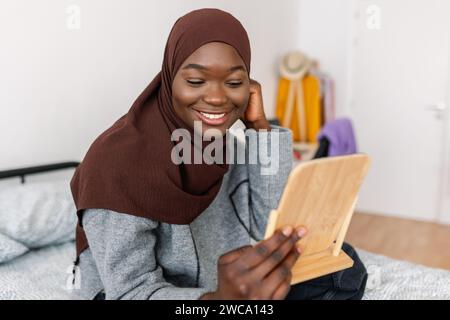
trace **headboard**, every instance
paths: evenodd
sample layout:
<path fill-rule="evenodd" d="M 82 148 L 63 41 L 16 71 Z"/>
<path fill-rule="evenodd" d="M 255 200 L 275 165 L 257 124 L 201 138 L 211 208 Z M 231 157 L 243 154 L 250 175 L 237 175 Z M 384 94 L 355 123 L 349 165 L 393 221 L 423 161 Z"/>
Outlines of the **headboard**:
<path fill-rule="evenodd" d="M 71 161 L 73 162 L 63 162 L 37 166 L 25 167 L 13 169 L 8 170 L 0 171 L 0 179 L 4 179 L 14 177 L 21 177 L 21 183 L 25 183 L 25 176 L 31 174 L 35 174 L 64 169 L 77 167 L 79 164 L 79 162 Z"/>

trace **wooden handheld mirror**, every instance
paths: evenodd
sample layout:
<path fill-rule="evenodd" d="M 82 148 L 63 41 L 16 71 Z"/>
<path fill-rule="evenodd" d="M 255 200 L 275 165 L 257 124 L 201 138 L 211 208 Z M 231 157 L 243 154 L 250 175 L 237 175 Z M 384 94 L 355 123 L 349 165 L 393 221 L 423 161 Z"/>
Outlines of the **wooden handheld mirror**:
<path fill-rule="evenodd" d="M 363 153 L 343 156 L 317 159 L 299 164 L 290 174 L 279 204 L 278 208 L 270 213 L 266 229 L 265 239 L 271 236 L 275 230 L 279 229 L 286 225 L 297 226 L 304 225 L 308 231 L 306 236 L 298 242 L 304 249 L 292 270 L 292 285 L 345 269 L 353 266 L 353 261 L 341 248 L 354 211 L 359 190 L 368 170 L 370 163 L 370 158 Z"/>

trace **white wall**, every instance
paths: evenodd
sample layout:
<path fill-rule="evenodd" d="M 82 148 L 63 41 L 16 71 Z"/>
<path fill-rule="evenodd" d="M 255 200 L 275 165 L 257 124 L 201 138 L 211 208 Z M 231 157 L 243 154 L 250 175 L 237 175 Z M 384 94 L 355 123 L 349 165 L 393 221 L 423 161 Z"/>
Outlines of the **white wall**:
<path fill-rule="evenodd" d="M 336 102 L 338 115 L 350 116 L 353 121 L 359 150 L 368 153 L 372 159 L 372 166 L 360 192 L 357 210 L 416 219 L 450 223 L 450 154 L 448 142 L 450 138 L 450 117 L 437 119 L 432 111 L 426 111 L 427 107 L 443 101 L 450 105 L 450 89 L 448 39 L 450 27 L 448 20 L 449 4 L 448 0 L 394 0 L 300 0 L 300 26 L 299 43 L 302 50 L 320 62 L 322 69 L 330 73 L 336 82 Z M 370 5 L 376 5 L 380 10 L 382 27 L 375 29 L 369 28 Z"/>
<path fill-rule="evenodd" d="M 353 13 L 354 0 L 301 0 L 300 5 L 300 13 L 299 20 L 300 24 L 299 45 L 300 49 L 312 58 L 318 60 L 321 69 L 331 75 L 335 82 L 336 90 L 336 112 L 338 116 L 346 115 L 350 115 L 351 95 L 351 53 L 350 46 L 353 39 L 352 33 Z"/>
<path fill-rule="evenodd" d="M 297 0 L 286 0 L 273 2 L 227 0 L 219 1 L 160 1 L 138 0 L 129 1 L 111 0 L 42 0 L 38 1 L 20 0 L 1 0 L 0 6 L 0 169 L 68 160 L 81 160 L 93 139 L 127 111 L 135 99 L 160 69 L 165 42 L 172 26 L 178 17 L 191 10 L 203 7 L 216 7 L 231 12 L 241 21 L 248 31 L 252 48 L 252 77 L 262 83 L 266 110 L 268 117 L 274 114 L 277 85 L 277 61 L 284 52 L 297 48 L 299 12 Z M 66 10 L 73 3 L 81 8 L 81 29 L 69 30 L 66 26 L 67 15 Z"/>

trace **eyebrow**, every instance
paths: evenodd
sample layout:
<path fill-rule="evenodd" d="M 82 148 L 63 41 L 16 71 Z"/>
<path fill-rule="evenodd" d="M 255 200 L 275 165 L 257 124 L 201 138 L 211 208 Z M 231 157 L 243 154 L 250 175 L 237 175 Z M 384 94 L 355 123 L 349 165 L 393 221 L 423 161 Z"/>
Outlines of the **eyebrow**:
<path fill-rule="evenodd" d="M 205 70 L 209 70 L 208 68 L 202 65 L 192 63 L 183 67 L 182 69 L 192 69 Z M 245 67 L 241 65 L 237 65 L 232 67 L 227 70 L 228 72 L 232 72 L 238 70 L 246 71 Z"/>

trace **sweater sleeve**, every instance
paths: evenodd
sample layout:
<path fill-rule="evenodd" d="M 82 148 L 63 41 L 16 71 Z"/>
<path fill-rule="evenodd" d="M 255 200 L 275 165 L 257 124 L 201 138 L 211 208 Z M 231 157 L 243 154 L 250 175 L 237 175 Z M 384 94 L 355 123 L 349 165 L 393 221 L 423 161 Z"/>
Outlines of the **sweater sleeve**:
<path fill-rule="evenodd" d="M 103 284 L 105 293 L 105 298 L 109 300 L 124 299 L 148 300 L 153 299 L 172 299 L 189 300 L 198 299 L 205 293 L 209 291 L 205 288 L 183 288 L 175 286 L 164 279 L 162 267 L 157 264 L 155 252 L 155 244 L 157 240 L 155 230 L 158 226 L 159 222 L 143 218 L 102 209 L 87 209 L 83 215 L 83 224 L 92 254 Z"/>
<path fill-rule="evenodd" d="M 249 150 L 252 155 L 256 153 L 264 155 L 253 164 L 251 162 L 247 165 L 248 171 L 250 194 L 250 209 L 251 215 L 250 231 L 256 240 L 262 240 L 264 236 L 268 218 L 270 211 L 277 208 L 288 177 L 292 169 L 293 157 L 292 150 L 292 130 L 273 125 L 270 132 L 258 132 L 253 130 L 248 133 L 249 140 L 254 139 L 257 143 L 258 150 Z M 251 149 L 251 143 L 248 147 Z"/>

